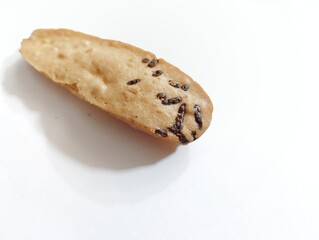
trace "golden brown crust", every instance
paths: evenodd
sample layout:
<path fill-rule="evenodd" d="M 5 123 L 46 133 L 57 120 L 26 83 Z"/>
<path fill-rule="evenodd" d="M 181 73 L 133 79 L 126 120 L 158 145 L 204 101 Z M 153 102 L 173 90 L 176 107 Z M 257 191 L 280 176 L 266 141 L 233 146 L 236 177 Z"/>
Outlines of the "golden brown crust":
<path fill-rule="evenodd" d="M 121 120 L 138 129 L 166 141 L 174 143 L 186 143 L 195 140 L 205 132 L 211 121 L 213 106 L 209 97 L 199 85 L 187 75 L 161 58 L 155 67 L 141 61 L 146 58 L 150 60 L 157 59 L 154 54 L 128 44 L 117 41 L 107 40 L 66 29 L 40 29 L 33 32 L 30 38 L 23 40 L 20 51 L 27 62 L 40 72 L 47 76 L 56 83 L 66 88 L 79 97 L 97 106 Z M 161 97 L 156 96 L 161 93 Z"/>

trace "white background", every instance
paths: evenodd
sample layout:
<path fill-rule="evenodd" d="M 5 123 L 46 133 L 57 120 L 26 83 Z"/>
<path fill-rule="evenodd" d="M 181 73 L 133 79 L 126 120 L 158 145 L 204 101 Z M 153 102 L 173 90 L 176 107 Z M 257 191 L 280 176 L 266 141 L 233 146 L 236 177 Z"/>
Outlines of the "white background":
<path fill-rule="evenodd" d="M 34 1 L 0 0 L 0 240 L 82 239 L 179 240 L 270 240 L 319 239 L 319 87 L 319 2 L 307 0 L 224 0 L 202 1 L 153 0 L 137 1 L 122 0 L 106 1 Z M 29 36 L 35 28 L 70 28 L 105 38 L 121 40 L 153 52 L 182 69 L 203 86 L 212 99 L 215 109 L 212 125 L 198 141 L 175 151 L 115 120 L 104 113 L 74 97 L 68 92 L 43 78 L 24 62 L 18 52 L 21 40 Z"/>

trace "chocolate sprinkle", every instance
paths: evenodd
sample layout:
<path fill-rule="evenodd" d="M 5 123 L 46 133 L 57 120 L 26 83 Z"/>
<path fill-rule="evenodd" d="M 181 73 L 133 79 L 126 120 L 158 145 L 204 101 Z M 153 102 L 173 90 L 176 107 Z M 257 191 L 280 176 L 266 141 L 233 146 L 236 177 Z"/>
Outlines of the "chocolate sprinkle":
<path fill-rule="evenodd" d="M 178 137 L 180 142 L 183 144 L 187 144 L 188 142 L 188 141 L 184 134 L 173 125 L 173 126 L 168 128 L 168 130 Z"/>
<path fill-rule="evenodd" d="M 159 61 L 157 59 L 153 59 L 147 66 L 151 68 L 155 67 L 158 63 Z"/>
<path fill-rule="evenodd" d="M 194 107 L 195 111 L 194 114 L 195 120 L 197 124 L 198 129 L 201 129 L 202 127 L 202 119 L 200 107 L 199 105 L 195 104 Z"/>
<path fill-rule="evenodd" d="M 176 83 L 171 80 L 169 80 L 169 84 L 175 88 L 180 88 L 180 84 Z"/>
<path fill-rule="evenodd" d="M 166 130 L 158 128 L 158 129 L 155 130 L 155 133 L 163 137 L 167 137 L 168 135 Z"/>
<path fill-rule="evenodd" d="M 186 103 L 182 103 L 179 108 L 177 116 L 176 116 L 174 125 L 168 128 L 168 130 L 178 137 L 180 142 L 183 144 L 187 144 L 188 142 L 187 138 L 185 136 L 181 131 L 183 127 L 184 115 L 185 117 L 186 109 Z"/>
<path fill-rule="evenodd" d="M 185 91 L 187 91 L 189 89 L 189 85 L 185 84 L 181 85 L 180 84 L 173 81 L 174 80 L 169 80 L 169 84 L 175 88 L 180 88 Z"/>
<path fill-rule="evenodd" d="M 162 100 L 162 104 L 165 105 L 169 105 L 176 104 L 182 102 L 182 99 L 179 95 L 178 97 L 170 98 L 171 99 L 166 99 L 166 98 Z"/>
<path fill-rule="evenodd" d="M 170 105 L 167 99 L 165 98 L 163 99 L 161 100 L 163 101 L 161 101 L 163 105 Z"/>
<path fill-rule="evenodd" d="M 144 58 L 142 61 L 142 63 L 149 63 L 150 59 L 148 58 Z"/>
<path fill-rule="evenodd" d="M 191 131 L 191 134 L 193 138 L 193 142 L 194 141 L 198 138 L 196 136 L 196 131 Z"/>
<path fill-rule="evenodd" d="M 189 85 L 185 84 L 181 86 L 181 89 L 185 91 L 187 91 L 189 89 Z"/>
<path fill-rule="evenodd" d="M 135 80 L 131 80 L 127 82 L 127 85 L 132 85 L 136 84 L 142 80 L 139 79 L 133 79 Z"/>
<path fill-rule="evenodd" d="M 166 94 L 164 93 L 159 93 L 156 95 L 158 99 L 162 100 L 166 99 Z"/>
<path fill-rule="evenodd" d="M 159 70 L 156 70 L 152 75 L 153 77 L 157 77 L 163 74 L 163 71 Z"/>
<path fill-rule="evenodd" d="M 178 130 L 182 130 L 183 126 L 184 117 L 186 112 L 186 103 L 182 103 L 179 108 L 178 111 L 177 117 L 175 119 L 175 124 L 174 124 Z"/>

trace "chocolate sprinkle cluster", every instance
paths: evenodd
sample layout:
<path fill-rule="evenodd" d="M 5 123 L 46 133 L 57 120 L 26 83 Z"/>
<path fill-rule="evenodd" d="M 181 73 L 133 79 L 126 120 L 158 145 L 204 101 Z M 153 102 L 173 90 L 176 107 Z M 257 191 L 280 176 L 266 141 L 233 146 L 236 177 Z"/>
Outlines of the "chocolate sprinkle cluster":
<path fill-rule="evenodd" d="M 187 144 L 189 142 L 186 137 L 182 132 L 184 124 L 184 120 L 186 112 L 186 103 L 182 103 L 178 109 L 177 116 L 175 117 L 175 121 L 173 125 L 167 128 L 169 132 L 173 134 L 178 137 L 179 141 L 183 144 Z M 182 102 L 182 97 L 178 96 L 171 98 L 167 98 L 166 93 L 160 92 L 155 96 L 160 100 L 163 105 L 168 105 L 177 104 Z M 194 106 L 194 117 L 198 130 L 202 129 L 202 118 L 200 106 L 196 103 Z M 159 63 L 159 59 L 154 59 L 150 60 L 149 58 L 142 59 L 142 63 L 147 64 L 147 67 L 153 68 Z M 186 84 L 180 84 L 171 80 L 170 79 L 169 83 L 172 87 L 181 89 L 186 92 L 190 87 Z M 167 129 L 157 128 L 154 133 L 166 138 L 168 136 Z M 163 70 L 155 70 L 152 75 L 154 77 L 158 77 L 163 74 Z M 135 79 L 128 82 L 127 81 L 127 85 L 132 85 L 140 82 L 140 79 Z M 196 134 L 197 136 L 197 131 L 191 131 L 191 136 L 193 137 L 193 141 L 197 140 Z"/>
<path fill-rule="evenodd" d="M 178 111 L 177 116 L 176 116 L 174 125 L 168 128 L 168 130 L 178 137 L 180 142 L 184 144 L 188 143 L 188 141 L 184 134 L 181 131 L 183 127 L 184 115 L 185 117 L 186 109 L 186 103 L 182 103 L 179 108 Z"/>

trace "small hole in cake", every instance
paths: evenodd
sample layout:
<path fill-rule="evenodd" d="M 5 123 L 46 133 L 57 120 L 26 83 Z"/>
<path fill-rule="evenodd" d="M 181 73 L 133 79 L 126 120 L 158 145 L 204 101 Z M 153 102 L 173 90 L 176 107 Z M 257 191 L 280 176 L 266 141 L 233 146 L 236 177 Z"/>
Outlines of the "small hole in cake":
<path fill-rule="evenodd" d="M 97 62 L 93 61 L 92 62 L 92 70 L 94 74 L 99 75 L 103 75 L 103 68 L 102 70 L 100 66 Z"/>
<path fill-rule="evenodd" d="M 98 94 L 99 94 L 99 90 L 95 88 L 91 90 L 91 95 L 92 97 L 97 98 Z"/>
<path fill-rule="evenodd" d="M 58 55 L 59 60 L 60 59 L 65 59 L 66 57 L 64 54 L 60 53 Z"/>
<path fill-rule="evenodd" d="M 64 84 L 64 86 L 68 89 L 73 92 L 79 92 L 79 90 L 76 83 L 71 83 L 73 84 Z"/>
<path fill-rule="evenodd" d="M 61 81 L 65 79 L 65 77 L 64 73 L 54 73 L 53 79 L 54 78 L 56 80 Z"/>

